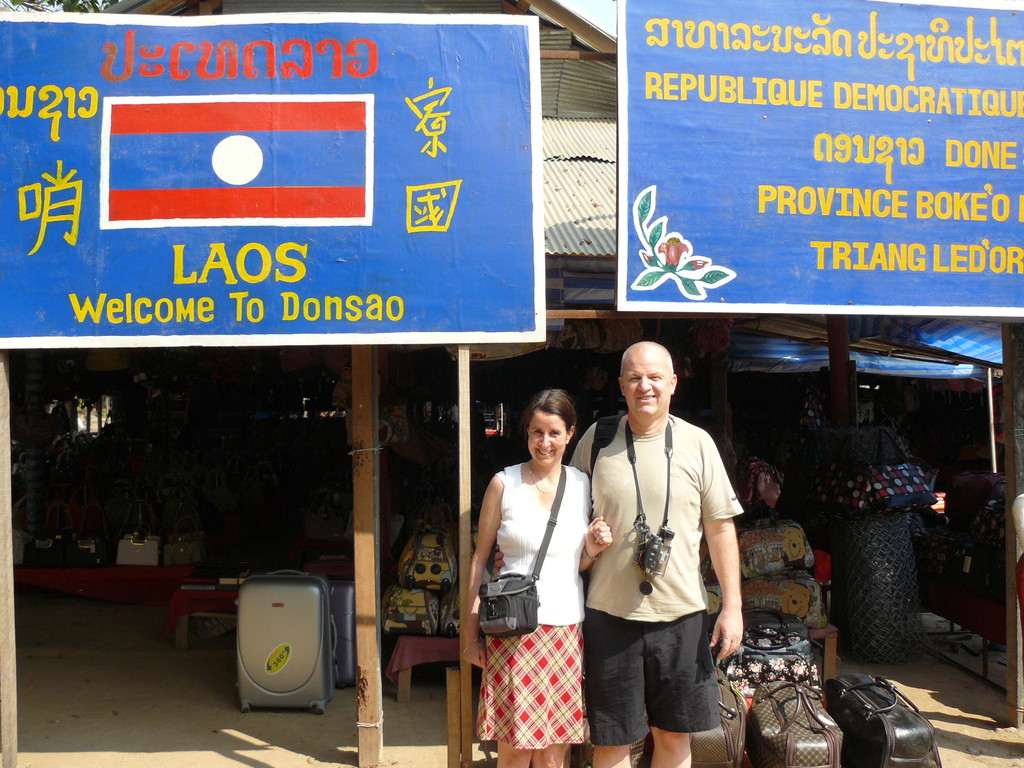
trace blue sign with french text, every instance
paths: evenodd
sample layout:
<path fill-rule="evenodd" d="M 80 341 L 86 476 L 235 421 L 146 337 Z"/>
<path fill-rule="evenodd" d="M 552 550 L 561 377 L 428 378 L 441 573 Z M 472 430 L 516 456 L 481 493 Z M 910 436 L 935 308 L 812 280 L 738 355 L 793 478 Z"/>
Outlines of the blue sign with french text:
<path fill-rule="evenodd" d="M 687 0 L 619 0 L 619 309 L 655 311 L 1024 316 L 1024 19 L 1011 3 L 972 8 L 849 0 Z"/>
<path fill-rule="evenodd" d="M 535 17 L 294 14 L 182 18 L 55 14 L 9 14 L 0 19 L 0 156 L 0 301 L 0 347 L 252 345 L 533 341 L 544 337 L 538 26 Z"/>

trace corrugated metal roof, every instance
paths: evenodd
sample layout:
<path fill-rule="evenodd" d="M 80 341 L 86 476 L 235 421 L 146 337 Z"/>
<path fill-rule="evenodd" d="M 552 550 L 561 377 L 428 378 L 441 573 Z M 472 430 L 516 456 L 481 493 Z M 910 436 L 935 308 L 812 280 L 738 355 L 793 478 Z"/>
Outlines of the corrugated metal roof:
<path fill-rule="evenodd" d="M 289 0 L 285 3 L 280 0 L 223 0 L 223 14 L 255 13 L 308 12 L 316 11 L 327 12 L 426 13 L 502 13 L 502 0 L 388 0 L 384 3 L 380 0 Z"/>
<path fill-rule="evenodd" d="M 578 158 L 586 158 L 605 161 L 614 164 L 617 158 L 616 151 L 616 120 L 601 120 L 545 118 L 542 122 L 543 146 L 543 155 L 545 160 L 552 159 L 568 160 Z"/>
<path fill-rule="evenodd" d="M 544 229 L 546 254 L 558 254 L 588 256 L 613 256 L 616 252 L 616 166 L 607 162 L 548 160 L 543 163 L 544 189 Z"/>
<path fill-rule="evenodd" d="M 616 99 L 616 70 L 614 62 L 544 59 L 541 63 L 542 94 L 543 98 L 542 112 L 547 117 L 576 118 L 613 118 L 617 116 Z"/>

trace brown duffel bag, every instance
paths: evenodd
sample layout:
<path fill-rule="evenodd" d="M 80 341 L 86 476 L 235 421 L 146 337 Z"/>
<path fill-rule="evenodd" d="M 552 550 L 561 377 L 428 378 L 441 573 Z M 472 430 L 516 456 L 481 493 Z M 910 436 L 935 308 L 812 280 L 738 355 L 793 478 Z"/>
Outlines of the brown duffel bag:
<path fill-rule="evenodd" d="M 758 768 L 839 768 L 842 745 L 842 732 L 837 724 L 824 708 L 821 690 L 796 683 L 779 681 L 765 684 L 756 691 L 750 714 L 750 729 L 748 746 L 753 763 Z"/>
<path fill-rule="evenodd" d="M 734 684 L 719 669 L 718 674 L 719 708 L 721 717 L 719 725 L 709 730 L 691 734 L 692 768 L 743 768 L 747 722 L 747 702 Z"/>

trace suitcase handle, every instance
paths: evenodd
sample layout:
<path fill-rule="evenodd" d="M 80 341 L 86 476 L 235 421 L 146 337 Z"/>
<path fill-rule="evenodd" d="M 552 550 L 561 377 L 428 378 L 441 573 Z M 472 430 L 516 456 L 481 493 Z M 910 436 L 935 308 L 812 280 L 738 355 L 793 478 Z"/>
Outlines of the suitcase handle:
<path fill-rule="evenodd" d="M 863 702 L 873 711 L 868 712 L 868 717 L 883 714 L 894 709 L 900 698 L 910 703 L 913 708 L 917 711 L 917 707 L 907 700 L 895 687 L 893 684 L 884 678 L 876 677 L 873 681 L 854 685 L 849 687 L 848 691 L 881 689 L 880 693 L 885 692 L 892 700 L 879 708 L 868 701 Z"/>

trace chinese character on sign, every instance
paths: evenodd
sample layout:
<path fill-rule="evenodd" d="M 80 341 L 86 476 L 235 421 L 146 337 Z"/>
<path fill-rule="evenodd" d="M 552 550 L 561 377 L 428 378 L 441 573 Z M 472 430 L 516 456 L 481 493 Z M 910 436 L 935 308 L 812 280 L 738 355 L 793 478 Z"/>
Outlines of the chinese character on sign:
<path fill-rule="evenodd" d="M 462 179 L 452 181 L 407 187 L 407 228 L 409 232 L 448 231 L 455 210 Z"/>
<path fill-rule="evenodd" d="M 63 236 L 68 245 L 75 245 L 77 241 L 82 195 L 82 181 L 73 178 L 77 172 L 74 168 L 65 175 L 63 171 L 63 161 L 58 160 L 56 174 L 41 173 L 43 182 L 26 185 L 19 188 L 19 220 L 39 219 L 39 232 L 34 246 L 28 255 L 34 254 L 41 246 L 45 239 L 47 227 L 58 222 L 69 222 L 68 229 Z"/>
<path fill-rule="evenodd" d="M 434 88 L 434 80 L 431 76 L 428 80 L 429 91 L 412 99 L 406 97 L 406 103 L 419 119 L 415 130 L 429 138 L 420 151 L 433 157 L 437 157 L 438 151 L 447 152 L 447 147 L 440 141 L 440 137 L 445 133 L 449 111 L 438 111 L 446 102 L 452 87 Z"/>

